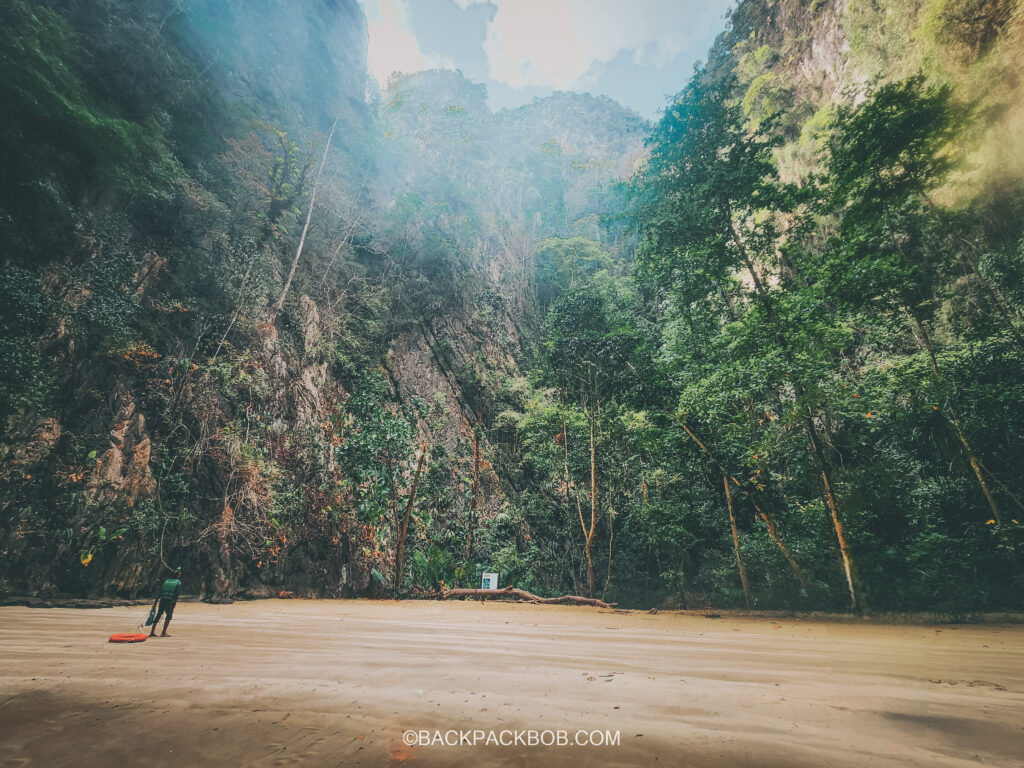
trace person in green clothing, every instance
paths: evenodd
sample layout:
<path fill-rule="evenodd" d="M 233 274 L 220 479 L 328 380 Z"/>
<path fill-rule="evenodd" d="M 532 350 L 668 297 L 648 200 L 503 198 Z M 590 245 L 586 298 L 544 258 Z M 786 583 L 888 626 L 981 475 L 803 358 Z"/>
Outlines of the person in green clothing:
<path fill-rule="evenodd" d="M 157 610 L 149 636 L 152 637 L 156 636 L 156 629 L 161 617 L 165 617 L 164 625 L 160 637 L 169 637 L 167 630 L 172 617 L 174 609 L 181 590 L 181 568 L 177 567 L 174 578 L 163 580 L 158 586 L 154 598 L 154 606 Z"/>

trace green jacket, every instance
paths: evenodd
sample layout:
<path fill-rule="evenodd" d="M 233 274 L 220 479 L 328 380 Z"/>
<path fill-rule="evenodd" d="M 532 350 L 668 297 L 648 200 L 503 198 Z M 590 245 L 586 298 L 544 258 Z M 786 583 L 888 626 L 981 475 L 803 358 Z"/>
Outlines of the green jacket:
<path fill-rule="evenodd" d="M 180 593 L 181 587 L 181 581 L 178 579 L 165 579 L 157 592 L 157 598 L 171 600 L 176 602 Z"/>

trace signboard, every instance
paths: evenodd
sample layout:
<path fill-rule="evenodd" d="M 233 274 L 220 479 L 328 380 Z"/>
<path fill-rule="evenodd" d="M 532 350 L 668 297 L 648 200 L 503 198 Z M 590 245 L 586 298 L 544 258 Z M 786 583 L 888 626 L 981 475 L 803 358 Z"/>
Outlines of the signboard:
<path fill-rule="evenodd" d="M 498 590 L 498 573 L 488 573 L 484 572 L 482 578 L 481 589 L 490 590 Z"/>

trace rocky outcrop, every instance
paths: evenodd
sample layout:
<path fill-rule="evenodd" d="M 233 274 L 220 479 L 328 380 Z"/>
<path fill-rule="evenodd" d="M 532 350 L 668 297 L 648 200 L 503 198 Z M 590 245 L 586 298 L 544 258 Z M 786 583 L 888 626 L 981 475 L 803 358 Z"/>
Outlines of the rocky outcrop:
<path fill-rule="evenodd" d="M 463 412 L 463 395 L 454 376 L 442 369 L 435 354 L 436 341 L 422 329 L 415 329 L 398 337 L 392 344 L 385 361 L 386 368 L 398 399 L 402 402 L 415 407 L 419 402 L 429 407 L 433 404 L 440 413 L 430 423 L 422 415 L 417 421 L 418 431 L 433 445 L 441 445 L 452 454 L 458 452 L 460 436 L 468 429 L 468 414 Z"/>
<path fill-rule="evenodd" d="M 301 368 L 291 387 L 291 402 L 298 425 L 308 426 L 323 418 L 327 412 L 323 395 L 324 389 L 328 384 L 328 367 L 325 362 L 309 363 L 318 358 L 321 344 L 325 337 L 318 308 L 315 302 L 306 294 L 299 296 L 298 317 L 301 329 L 304 354 L 300 362 Z"/>
<path fill-rule="evenodd" d="M 213 4 L 202 0 L 182 0 L 176 13 L 169 14 L 166 32 L 177 36 L 181 45 L 217 79 L 220 89 L 260 105 L 264 114 L 276 122 L 291 121 L 299 112 L 316 130 L 328 131 L 334 118 L 345 112 L 351 117 L 365 112 L 367 31 L 366 19 L 357 0 L 308 0 L 299 5 L 275 0 L 221 0 Z"/>
<path fill-rule="evenodd" d="M 444 335 L 439 337 L 426 328 L 414 329 L 396 338 L 390 347 L 385 363 L 397 398 L 405 405 L 408 412 L 417 413 L 421 405 L 430 409 L 430 415 L 417 417 L 418 436 L 433 448 L 440 447 L 452 463 L 451 481 L 453 489 L 452 499 L 463 499 L 459 483 L 472 472 L 472 455 L 471 438 L 474 426 L 482 416 L 483 403 L 487 396 L 474 365 L 482 358 L 487 371 L 516 371 L 515 362 L 510 355 L 499 352 L 493 340 L 488 338 L 480 339 L 469 332 L 459 319 L 449 318 L 435 322 Z M 503 500 L 500 479 L 486 458 L 480 466 L 478 509 L 483 519 L 497 510 Z M 457 501 L 447 516 L 453 521 L 463 513 L 463 501 Z M 490 452 L 485 438 L 481 444 L 481 454 L 485 457 Z M 459 373 L 465 381 L 460 384 Z"/>
<path fill-rule="evenodd" d="M 110 447 L 98 457 L 87 484 L 87 495 L 91 500 L 111 502 L 120 497 L 124 498 L 129 506 L 133 506 L 137 498 L 152 496 L 156 489 L 156 481 L 150 469 L 151 439 L 146 429 L 145 416 L 137 410 L 133 394 L 123 385 L 119 385 L 112 399 L 113 424 L 109 432 Z"/>
<path fill-rule="evenodd" d="M 196 0 L 51 0 L 80 39 L 83 57 L 104 63 L 96 79 L 132 122 L 159 124 L 168 165 L 185 180 L 167 199 L 108 225 L 86 227 L 70 259 L 51 272 L 73 277 L 45 283 L 68 317 L 53 322 L 62 357 L 55 415 L 8 426 L 0 450 L 19 483 L 0 499 L 11 523 L 0 520 L 0 550 L 13 564 L 0 577 L 17 570 L 19 589 L 46 587 L 78 594 L 143 590 L 166 561 L 185 567 L 191 588 L 212 599 L 276 594 L 283 589 L 306 595 L 367 595 L 390 560 L 388 531 L 354 503 L 337 450 L 345 435 L 335 419 L 364 370 L 384 367 L 392 385 L 388 408 L 416 418 L 419 439 L 430 443 L 432 499 L 419 498 L 451 539 L 464 535 L 467 479 L 473 474 L 476 517 L 484 519 L 506 502 L 486 437 L 499 383 L 518 375 L 538 325 L 534 257 L 544 236 L 571 234 L 601 208 L 594 198 L 640 148 L 646 122 L 607 99 L 563 94 L 494 115 L 486 105 L 484 89 L 454 72 L 422 73 L 402 79 L 407 105 L 380 113 L 380 131 L 403 143 L 382 148 L 362 139 L 373 109 L 366 96 L 366 23 L 357 0 L 221 0 L 213 4 Z M 337 118 L 337 131 L 304 251 L 283 312 L 266 313 L 265 295 L 277 296 L 298 227 L 267 229 L 250 218 L 266 218 L 267 179 L 279 154 L 296 164 L 287 216 L 302 218 L 313 167 L 301 168 Z M 83 202 L 82 220 L 98 217 L 115 196 Z M 398 198 L 425 206 L 403 223 L 394 206 Z M 253 140 L 224 155 L 225 139 L 252 131 Z M 548 217 L 543 197 L 552 186 L 566 190 Z M 93 309 L 110 322 L 101 329 L 91 316 Z M 131 112 L 144 102 L 153 114 Z M 573 145 L 552 138 L 574 134 Z"/>
<path fill-rule="evenodd" d="M 796 67 L 797 72 L 810 84 L 818 89 L 823 96 L 832 100 L 838 98 L 849 77 L 850 46 L 842 22 L 842 16 L 845 6 L 845 0 L 840 0 L 828 4 L 820 10 L 818 18 L 813 21 L 813 33 Z"/>
<path fill-rule="evenodd" d="M 324 335 L 321 320 L 320 313 L 314 301 L 308 295 L 304 294 L 299 297 L 299 318 L 301 325 L 305 356 L 314 355 Z"/>
<path fill-rule="evenodd" d="M 326 363 L 321 363 L 303 369 L 292 387 L 292 403 L 295 413 L 295 419 L 299 425 L 308 426 L 314 423 L 325 415 L 326 411 L 322 394 L 324 388 L 328 381 Z"/>
<path fill-rule="evenodd" d="M 12 468 L 28 468 L 42 461 L 50 452 L 62 434 L 61 424 L 53 417 L 33 417 L 26 419 L 22 416 L 14 415 L 8 418 L 3 442 L 0 442 L 0 458 Z"/>
<path fill-rule="evenodd" d="M 257 342 L 255 346 L 256 357 L 262 365 L 275 386 L 279 386 L 287 379 L 288 367 L 278 342 L 278 332 L 273 323 L 262 323 L 257 328 Z"/>

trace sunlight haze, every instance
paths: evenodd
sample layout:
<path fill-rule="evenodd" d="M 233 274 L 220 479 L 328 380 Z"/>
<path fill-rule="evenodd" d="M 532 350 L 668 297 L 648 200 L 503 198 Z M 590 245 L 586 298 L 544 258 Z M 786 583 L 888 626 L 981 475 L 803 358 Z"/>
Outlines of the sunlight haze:
<path fill-rule="evenodd" d="M 704 2 L 668 0 L 463 0 L 360 0 L 368 17 L 370 74 L 382 88 L 394 72 L 410 73 L 430 69 L 459 69 L 472 80 L 486 85 L 492 108 L 516 106 L 557 90 L 584 92 L 611 97 L 647 117 L 653 117 L 692 70 L 695 63 L 704 59 L 714 38 L 724 28 L 726 12 L 733 3 L 723 0 Z"/>

